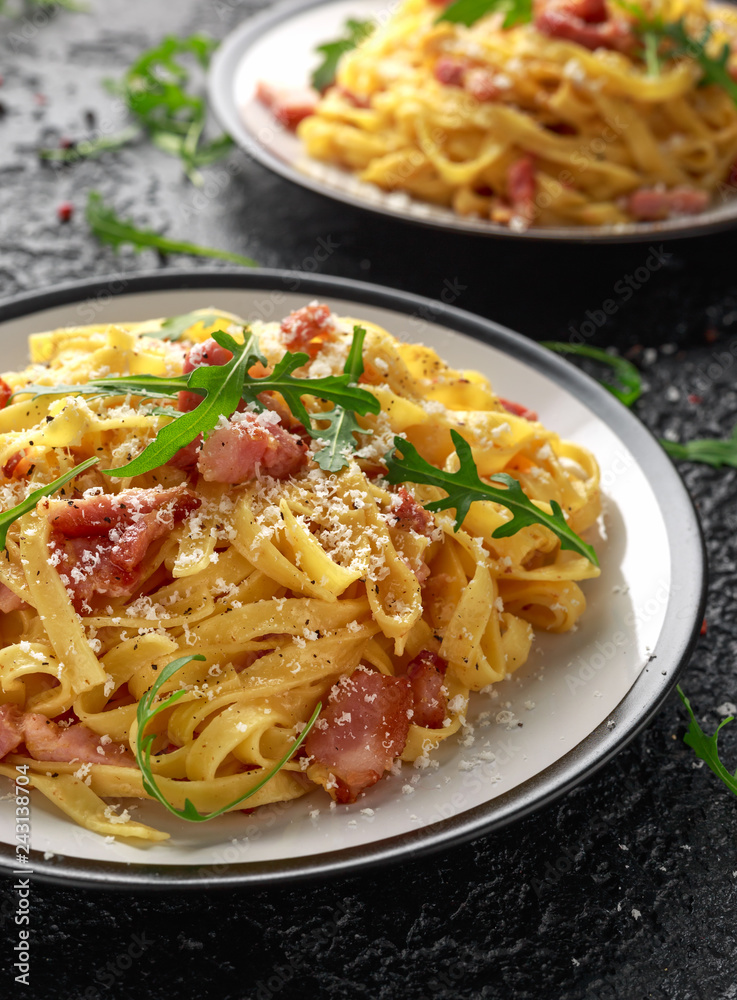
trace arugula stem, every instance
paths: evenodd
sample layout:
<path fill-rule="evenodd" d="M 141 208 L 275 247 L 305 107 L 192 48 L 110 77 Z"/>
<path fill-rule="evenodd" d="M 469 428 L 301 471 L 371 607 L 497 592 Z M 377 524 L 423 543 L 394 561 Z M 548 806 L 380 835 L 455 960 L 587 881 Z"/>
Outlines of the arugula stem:
<path fill-rule="evenodd" d="M 733 775 L 722 763 L 719 757 L 718 740 L 720 732 L 724 726 L 733 721 L 733 716 L 729 716 L 721 722 L 712 736 L 707 736 L 697 721 L 689 700 L 678 684 L 677 691 L 690 717 L 690 723 L 689 728 L 684 737 L 684 742 L 693 749 L 697 757 L 705 762 L 710 769 L 733 793 L 737 795 L 737 774 Z"/>
<path fill-rule="evenodd" d="M 248 791 L 228 804 L 207 814 L 200 813 L 189 799 L 185 799 L 184 809 L 179 809 L 171 804 L 158 787 L 151 766 L 151 747 L 156 738 L 154 734 L 144 735 L 146 727 L 160 712 L 172 707 L 188 692 L 184 689 L 177 690 L 154 706 L 154 701 L 158 692 L 177 670 L 194 660 L 206 662 L 202 654 L 191 654 L 173 660 L 163 668 L 149 691 L 140 699 L 137 710 L 137 732 L 132 746 L 142 777 L 144 790 L 177 817 L 193 822 L 205 822 L 217 817 L 234 808 L 251 797 L 262 788 L 281 770 L 303 743 L 317 720 L 323 705 L 318 702 L 309 720 L 299 736 L 273 768 L 255 785 Z"/>
<path fill-rule="evenodd" d="M 34 509 L 41 499 L 51 496 L 71 480 L 99 462 L 99 458 L 93 457 L 79 464 L 50 483 L 34 491 L 22 502 L 8 510 L 0 513 L 0 550 L 5 549 L 8 531 L 11 525 L 22 516 Z"/>
<path fill-rule="evenodd" d="M 672 459 L 706 464 L 718 469 L 724 466 L 737 467 L 737 424 L 728 439 L 703 438 L 681 443 L 661 438 L 660 442 L 664 449 Z"/>
<path fill-rule="evenodd" d="M 184 241 L 171 239 L 153 231 L 137 228 L 132 223 L 120 219 L 110 207 L 104 204 L 98 191 L 90 191 L 86 211 L 86 219 L 93 233 L 102 242 L 117 248 L 125 243 L 131 245 L 137 250 L 152 248 L 164 253 L 182 253 L 196 256 L 223 260 L 249 267 L 258 267 L 258 263 L 251 258 L 229 251 L 206 247 Z"/>
<path fill-rule="evenodd" d="M 90 159 L 98 157 L 109 151 L 115 151 L 133 143 L 142 137 L 143 131 L 136 126 L 130 126 L 116 135 L 104 136 L 91 140 L 83 140 L 66 149 L 57 149 L 43 148 L 39 150 L 39 157 L 46 162 L 63 163 L 72 163 L 80 159 Z"/>
<path fill-rule="evenodd" d="M 643 38 L 645 49 L 645 60 L 648 76 L 655 78 L 660 77 L 661 67 L 658 52 L 659 40 L 655 34 L 651 32 L 644 32 Z"/>

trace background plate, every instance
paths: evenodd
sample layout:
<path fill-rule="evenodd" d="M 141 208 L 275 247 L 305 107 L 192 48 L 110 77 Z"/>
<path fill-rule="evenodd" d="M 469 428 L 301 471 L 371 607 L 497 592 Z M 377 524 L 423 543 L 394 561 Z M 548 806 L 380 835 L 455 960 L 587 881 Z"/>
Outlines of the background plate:
<path fill-rule="evenodd" d="M 405 764 L 401 776 L 380 781 L 359 804 L 330 809 L 326 795 L 318 791 L 293 803 L 263 808 L 251 815 L 232 814 L 206 824 L 185 824 L 152 803 L 139 804 L 135 817 L 172 833 L 170 842 L 146 846 L 107 842 L 100 836 L 78 828 L 37 794 L 32 801 L 33 870 L 37 876 L 55 881 L 142 887 L 228 885 L 340 872 L 434 848 L 496 828 L 552 800 L 606 761 L 644 726 L 672 688 L 692 646 L 703 616 L 705 564 L 699 526 L 689 498 L 669 459 L 639 421 L 598 384 L 555 355 L 495 324 L 431 300 L 342 279 L 309 277 L 290 272 L 177 272 L 70 285 L 0 305 L 0 343 L 7 369 L 25 365 L 27 334 L 59 326 L 153 318 L 215 305 L 249 318 L 276 319 L 317 296 L 339 313 L 378 322 L 401 339 L 426 342 L 456 366 L 477 368 L 489 376 L 499 393 L 534 407 L 546 425 L 592 449 L 600 463 L 605 497 L 605 532 L 594 540 L 604 569 L 600 579 L 583 584 L 589 607 L 577 631 L 561 636 L 539 636 L 527 666 L 497 687 L 495 697 L 474 696 L 467 718 L 476 728 L 473 742 L 446 741 L 435 756 L 440 766 L 420 772 Z M 13 806 L 8 799 L 0 802 L 0 864 L 13 868 Z M 514 722 L 496 721 L 500 711 L 513 712 Z"/>
<path fill-rule="evenodd" d="M 214 55 L 209 78 L 209 99 L 224 128 L 247 153 L 273 171 L 302 186 L 345 203 L 399 219 L 449 230 L 518 239 L 587 242 L 634 242 L 693 236 L 734 226 L 737 221 L 737 199 L 727 199 L 702 214 L 653 223 L 633 223 L 602 227 L 535 227 L 520 233 L 482 219 L 459 216 L 450 210 L 411 198 L 403 193 L 387 193 L 374 185 L 359 181 L 355 174 L 308 157 L 296 136 L 279 124 L 254 95 L 259 80 L 283 87 L 304 87 L 321 59 L 313 51 L 318 44 L 340 37 L 347 17 L 384 23 L 394 5 L 382 0 L 301 0 L 280 5 L 248 20 L 227 37 Z"/>

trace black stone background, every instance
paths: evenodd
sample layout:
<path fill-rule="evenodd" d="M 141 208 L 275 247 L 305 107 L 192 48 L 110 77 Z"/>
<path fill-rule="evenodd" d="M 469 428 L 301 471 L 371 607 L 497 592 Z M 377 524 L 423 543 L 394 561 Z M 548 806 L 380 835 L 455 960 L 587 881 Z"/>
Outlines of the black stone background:
<path fill-rule="evenodd" d="M 737 900 L 737 802 L 683 744 L 684 714 L 674 694 L 651 726 L 602 771 L 557 803 L 504 831 L 426 858 L 347 879 L 256 891 L 132 896 L 33 885 L 33 985 L 17 986 L 9 972 L 15 895 L 2 884 L 2 995 L 41 998 L 293 998 L 503 998 L 507 1000 L 693 1000 L 737 998 L 735 907 Z M 155 252 L 115 254 L 89 237 L 82 212 L 88 188 L 97 188 L 122 212 L 174 236 L 250 254 L 266 266 L 305 267 L 320 239 L 340 245 L 320 269 L 437 297 L 453 285 L 457 305 L 507 324 L 533 338 L 565 339 L 610 298 L 618 308 L 589 342 L 627 349 L 646 372 L 647 390 L 636 411 L 651 429 L 683 438 L 728 434 L 737 420 L 734 368 L 737 295 L 734 233 L 666 244 L 619 246 L 547 246 L 440 234 L 369 215 L 297 189 L 234 152 L 235 176 L 213 167 L 202 204 L 174 161 L 148 145 L 58 171 L 38 164 L 36 148 L 87 134 L 93 116 L 111 131 L 121 124 L 100 81 L 120 75 L 136 55 L 168 34 L 204 30 L 220 38 L 262 4 L 231 0 L 90 0 L 93 12 L 0 16 L 0 296 L 45 288 L 66 280 L 157 267 Z M 715 728 L 718 704 L 737 700 L 733 666 L 737 633 L 734 617 L 737 504 L 735 472 L 685 464 L 681 470 L 700 509 L 712 565 L 707 633 L 699 643 L 684 683 L 706 727 Z M 737 764 L 737 726 L 723 737 L 725 758 Z M 78 210 L 69 224 L 59 223 L 55 209 L 68 198 Z M 207 262 L 176 256 L 169 265 L 186 270 Z"/>

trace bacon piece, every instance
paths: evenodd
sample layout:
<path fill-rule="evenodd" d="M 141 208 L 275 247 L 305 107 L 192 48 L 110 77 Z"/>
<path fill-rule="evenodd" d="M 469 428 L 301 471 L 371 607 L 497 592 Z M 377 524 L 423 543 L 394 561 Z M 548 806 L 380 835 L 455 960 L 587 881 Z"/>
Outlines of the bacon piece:
<path fill-rule="evenodd" d="M 554 6 L 566 11 L 587 23 L 592 24 L 599 24 L 608 20 L 609 14 L 605 0 L 555 0 L 546 6 Z"/>
<path fill-rule="evenodd" d="M 241 415 L 226 426 L 216 429 L 204 442 L 201 435 L 188 445 L 178 451 L 168 464 L 181 469 L 191 469 L 195 464 L 206 480 L 227 483 L 241 483 L 254 479 L 258 465 L 263 473 L 279 478 L 289 475 L 306 461 L 307 444 L 287 429 L 304 430 L 294 419 L 280 394 L 266 391 L 258 395 L 259 401 L 276 415 L 270 420 L 245 410 L 245 403 L 239 404 L 238 410 Z M 184 362 L 184 374 L 203 366 L 227 364 L 234 355 L 211 338 L 191 348 Z M 202 397 L 192 391 L 179 392 L 179 408 L 183 413 L 192 410 L 201 403 Z M 249 374 L 256 378 L 268 375 L 271 370 L 259 362 L 249 368 Z M 325 309 L 328 319 L 330 315 L 327 307 L 317 307 Z M 285 426 L 279 426 L 278 417 Z"/>
<path fill-rule="evenodd" d="M 15 471 L 25 456 L 25 449 L 12 454 L 3 466 L 2 469 L 3 475 L 7 478 L 13 478 Z"/>
<path fill-rule="evenodd" d="M 212 337 L 203 342 L 195 345 L 188 352 L 184 360 L 183 374 L 188 374 L 197 368 L 205 366 L 223 366 L 233 358 L 232 352 L 218 344 Z M 182 412 L 188 412 L 199 406 L 204 397 L 196 392 L 184 390 L 178 393 L 178 409 Z M 264 392 L 258 396 L 262 404 L 281 413 L 286 410 L 291 419 L 291 413 L 278 395 L 272 392 Z M 260 379 L 270 374 L 273 369 L 265 366 L 259 361 L 249 368 L 249 376 Z M 168 464 L 184 468 L 195 462 L 187 462 L 181 454 L 192 444 L 179 452 Z M 238 410 L 244 409 L 246 404 L 241 401 Z M 195 450 L 199 449 L 199 438 Z"/>
<path fill-rule="evenodd" d="M 21 711 L 15 705 L 0 706 L 0 759 L 16 749 L 20 743 L 24 742 L 29 755 L 37 761 L 72 762 L 79 759 L 80 763 L 111 764 L 122 766 L 135 766 L 132 754 L 120 744 L 110 742 L 104 745 L 99 737 L 84 725 L 78 724 L 63 728 L 42 714 Z"/>
<path fill-rule="evenodd" d="M 528 408 L 521 404 L 499 397 L 499 404 L 510 413 L 516 416 L 522 417 L 530 421 L 538 421 L 538 416 L 537 412 Z"/>
<path fill-rule="evenodd" d="M 443 691 L 444 678 L 448 663 L 436 654 L 428 650 L 423 650 L 411 661 L 407 668 L 407 675 L 411 683 L 414 702 L 413 723 L 424 728 L 441 728 L 447 712 L 447 694 Z"/>
<path fill-rule="evenodd" d="M 0 612 L 7 613 L 26 607 L 26 603 L 4 584 L 0 583 Z"/>
<path fill-rule="evenodd" d="M 294 311 L 281 322 L 281 331 L 285 337 L 285 345 L 289 351 L 306 351 L 313 359 L 319 351 L 323 343 L 333 337 L 335 330 L 335 323 L 328 305 L 313 302 L 306 306 Z"/>
<path fill-rule="evenodd" d="M 281 426 L 277 414 L 258 414 L 248 411 L 243 413 L 223 427 L 217 429 L 205 440 L 198 457 L 197 466 L 199 471 L 207 481 L 233 484 L 247 482 L 255 478 L 258 472 L 277 478 L 286 478 L 307 462 L 307 447 L 304 441 Z"/>
<path fill-rule="evenodd" d="M 5 464 L 2 469 L 3 474 L 8 478 L 19 479 L 29 477 L 35 466 L 35 461 L 37 453 L 37 449 L 24 449 L 12 454 Z"/>
<path fill-rule="evenodd" d="M 507 173 L 507 189 L 509 200 L 511 201 L 514 214 L 530 223 L 534 217 L 536 185 L 534 159 L 529 155 L 523 155 L 509 166 Z"/>
<path fill-rule="evenodd" d="M 202 435 L 198 435 L 193 441 L 178 450 L 174 456 L 166 463 L 169 466 L 187 471 L 192 470 L 196 464 L 202 443 Z"/>
<path fill-rule="evenodd" d="M 35 713 L 25 713 L 23 725 L 24 742 L 31 757 L 37 760 L 64 762 L 71 762 L 78 760 L 82 763 L 105 764 L 121 766 L 136 766 L 132 754 L 120 744 L 111 742 L 104 746 L 99 736 L 80 723 L 63 728 L 41 714 Z"/>
<path fill-rule="evenodd" d="M 687 186 L 682 186 L 667 190 L 641 188 L 627 196 L 625 204 L 627 212 L 637 221 L 660 221 L 672 216 L 698 214 L 707 208 L 711 197 L 707 192 Z"/>
<path fill-rule="evenodd" d="M 185 358 L 183 368 L 183 374 L 187 374 L 202 366 L 221 366 L 227 364 L 233 357 L 232 352 L 218 344 L 213 338 L 209 338 L 203 342 L 196 344 L 189 350 Z M 198 393 L 185 390 L 178 393 L 178 408 L 180 412 L 189 412 L 198 406 L 202 401 L 204 397 Z"/>
<path fill-rule="evenodd" d="M 294 130 L 303 119 L 315 113 L 321 94 L 311 88 L 278 89 L 267 83 L 260 81 L 257 85 L 256 96 L 259 101 L 270 110 L 276 119 L 288 129 Z"/>
<path fill-rule="evenodd" d="M 467 60 L 446 56 L 442 56 L 436 64 L 434 71 L 434 75 L 437 80 L 444 85 L 448 86 L 463 87 L 466 71 L 469 65 Z"/>
<path fill-rule="evenodd" d="M 171 531 L 174 525 L 200 506 L 200 500 L 180 486 L 166 490 L 146 489 L 129 489 L 117 494 L 106 494 L 69 501 L 57 501 L 49 504 L 52 535 L 50 546 L 52 558 L 77 606 L 87 601 L 95 594 L 115 596 L 129 595 L 139 585 L 141 574 L 141 563 L 149 548 L 154 542 Z"/>
<path fill-rule="evenodd" d="M 4 409 L 8 403 L 10 398 L 12 395 L 12 390 L 11 388 L 4 379 L 0 378 L 0 409 Z"/>
<path fill-rule="evenodd" d="M 465 76 L 464 85 L 467 92 L 474 98 L 480 102 L 485 102 L 497 100 L 501 93 L 495 82 L 495 78 L 493 73 L 484 67 L 477 67 L 468 71 Z"/>
<path fill-rule="evenodd" d="M 613 18 L 609 19 L 607 9 L 601 0 L 553 0 L 553 3 L 539 3 L 534 19 L 534 27 L 547 37 L 560 38 L 574 42 L 592 51 L 601 48 L 609 49 L 629 54 L 637 47 L 638 41 L 629 24 L 623 19 Z"/>
<path fill-rule="evenodd" d="M 424 584 L 431 575 L 430 567 L 423 561 L 421 561 L 418 568 L 410 567 L 414 573 L 420 586 L 424 585 Z"/>
<path fill-rule="evenodd" d="M 200 505 L 200 501 L 180 486 L 164 490 L 131 488 L 116 494 L 103 494 L 66 501 L 60 501 L 50 504 L 50 522 L 53 528 L 70 538 L 109 534 L 110 530 L 122 525 L 126 527 L 131 523 L 141 523 L 140 515 L 147 515 L 158 511 L 173 502 L 180 519 Z M 164 511 L 164 517 L 170 516 L 171 512 Z"/>
<path fill-rule="evenodd" d="M 349 89 L 341 85 L 338 84 L 336 88 L 343 98 L 354 107 L 362 109 L 367 109 L 371 106 L 369 98 L 359 96 Z"/>
<path fill-rule="evenodd" d="M 305 749 L 321 777 L 320 781 L 337 801 L 343 803 L 355 802 L 360 792 L 378 781 L 403 751 L 409 730 L 412 702 L 411 683 L 407 677 L 391 677 L 360 667 L 349 676 L 344 676 L 332 690 L 328 703 L 305 741 Z"/>
<path fill-rule="evenodd" d="M 397 506 L 392 508 L 392 512 L 402 528 L 415 530 L 418 534 L 431 538 L 435 527 L 433 515 L 421 505 L 404 487 L 400 486 L 395 495 L 400 498 L 400 502 Z"/>
<path fill-rule="evenodd" d="M 22 741 L 23 737 L 22 721 L 23 715 L 16 705 L 6 704 L 0 707 L 0 759 L 4 758 L 7 754 L 13 752 Z"/>

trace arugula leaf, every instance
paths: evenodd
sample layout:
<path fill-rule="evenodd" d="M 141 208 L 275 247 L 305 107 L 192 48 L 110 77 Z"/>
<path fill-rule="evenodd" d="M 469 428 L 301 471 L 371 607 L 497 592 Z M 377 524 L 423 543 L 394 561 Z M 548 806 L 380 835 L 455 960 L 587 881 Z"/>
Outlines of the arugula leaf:
<path fill-rule="evenodd" d="M 445 21 L 453 23 L 459 23 L 470 26 L 488 14 L 497 11 L 503 11 L 506 15 L 503 24 L 503 28 L 510 28 L 520 24 L 531 22 L 533 10 L 532 0 L 455 0 L 436 18 L 436 23 Z"/>
<path fill-rule="evenodd" d="M 660 70 L 659 53 L 670 59 L 688 57 L 697 62 L 702 71 L 701 86 L 712 84 L 719 86 L 729 94 L 733 101 L 737 104 L 737 83 L 732 78 L 727 65 L 731 53 L 729 44 L 725 41 L 717 56 L 712 56 L 706 50 L 713 33 L 712 25 L 708 22 L 700 38 L 688 34 L 684 17 L 667 23 L 659 14 L 653 17 L 639 4 L 630 0 L 614 0 L 635 19 L 634 27 L 643 39 L 645 59 L 649 75 L 657 76 Z"/>
<path fill-rule="evenodd" d="M 584 542 L 568 525 L 559 504 L 555 500 L 549 501 L 553 512 L 549 514 L 540 509 L 523 491 L 519 481 L 505 473 L 498 473 L 489 478 L 494 482 L 503 483 L 506 488 L 497 488 L 482 481 L 479 477 L 470 446 L 456 429 L 450 432 L 460 464 L 459 471 L 451 473 L 438 469 L 421 457 L 413 445 L 401 437 L 395 437 L 393 450 L 386 455 L 384 461 L 388 470 L 386 478 L 393 484 L 409 482 L 437 486 L 446 491 L 446 497 L 423 505 L 432 512 L 453 508 L 456 512 L 454 523 L 456 530 L 461 526 L 474 501 L 491 501 L 506 507 L 513 515 L 512 519 L 496 529 L 491 537 L 498 538 L 509 537 L 528 525 L 541 524 L 553 532 L 560 540 L 561 548 L 576 552 L 598 566 L 598 559 L 592 546 Z M 397 459 L 398 450 L 403 457 Z"/>
<path fill-rule="evenodd" d="M 713 438 L 697 439 L 682 444 L 662 438 L 659 442 L 672 459 L 706 464 L 718 469 L 724 466 L 737 467 L 737 424 L 728 439 L 717 439 Z"/>
<path fill-rule="evenodd" d="M 336 405 L 332 410 L 318 416 L 321 421 L 325 420 L 328 426 L 311 432 L 311 436 L 315 437 L 322 446 L 315 454 L 315 461 L 319 467 L 326 471 L 337 472 L 347 464 L 345 450 L 355 448 L 354 433 L 366 433 L 356 419 L 355 412 Z"/>
<path fill-rule="evenodd" d="M 197 168 L 214 162 L 228 153 L 234 144 L 226 133 L 208 143 L 201 142 L 208 111 L 204 98 L 186 91 L 191 76 L 181 60 L 181 56 L 190 55 L 205 70 L 218 43 L 203 35 L 196 34 L 185 38 L 167 37 L 157 46 L 144 52 L 131 66 L 120 84 L 110 84 L 110 89 L 121 96 L 130 111 L 147 131 L 153 143 L 165 152 L 180 157 L 190 180 L 198 186 L 202 184 L 202 177 Z"/>
<path fill-rule="evenodd" d="M 233 354 L 233 358 L 223 366 L 203 366 L 186 375 L 160 379 L 156 376 L 128 376 L 117 379 L 97 380 L 92 390 L 120 394 L 121 390 L 152 395 L 161 387 L 160 395 L 171 395 L 184 389 L 202 394 L 206 397 L 194 410 L 180 415 L 175 411 L 163 414 L 174 418 L 131 463 L 114 470 L 104 470 L 110 476 L 135 476 L 163 465 L 201 433 L 207 435 L 216 425 L 221 416 L 229 417 L 237 408 L 241 400 L 263 408 L 258 398 L 264 391 L 280 393 L 294 416 L 300 420 L 311 437 L 326 444 L 315 454 L 315 462 L 327 471 L 338 471 L 346 465 L 345 450 L 355 446 L 354 433 L 367 433 L 357 422 L 355 414 L 378 413 L 381 405 L 373 394 L 355 385 L 363 370 L 362 351 L 365 329 L 355 326 L 353 343 L 342 375 L 314 379 L 296 378 L 291 373 L 308 362 L 308 354 L 287 352 L 269 375 L 254 377 L 247 372 L 257 362 L 268 364 L 252 331 L 246 330 L 244 343 L 240 344 L 224 332 L 213 333 L 213 339 Z M 307 395 L 334 403 L 333 410 L 309 413 L 301 398 Z"/>
<path fill-rule="evenodd" d="M 153 375 L 142 374 L 131 376 L 115 376 L 99 379 L 94 379 L 82 384 L 62 384 L 46 385 L 31 383 L 15 391 L 12 398 L 21 395 L 31 394 L 33 399 L 47 395 L 78 395 L 94 397 L 111 397 L 133 395 L 151 399 L 156 399 L 175 395 L 180 391 L 187 389 L 188 375 L 164 377 Z"/>
<path fill-rule="evenodd" d="M 136 476 L 164 465 L 181 449 L 196 439 L 200 433 L 206 435 L 213 430 L 221 416 L 228 417 L 235 412 L 241 400 L 242 389 L 249 367 L 259 361 L 265 364 L 266 360 L 260 351 L 257 340 L 250 330 L 246 330 L 244 343 L 240 344 L 225 332 L 215 332 L 212 337 L 221 346 L 232 352 L 233 358 L 222 366 L 203 366 L 196 368 L 186 376 L 186 389 L 205 393 L 203 401 L 194 409 L 179 416 L 159 431 L 153 441 L 131 462 L 115 469 L 102 470 L 109 476 Z"/>
<path fill-rule="evenodd" d="M 219 313 L 194 311 L 189 313 L 164 319 L 159 330 L 143 333 L 142 336 L 155 339 L 173 341 L 178 341 L 187 330 L 199 323 L 207 327 L 218 321 L 220 317 Z"/>
<path fill-rule="evenodd" d="M 380 413 L 380 404 L 374 395 L 356 385 L 363 371 L 362 349 L 366 330 L 356 325 L 353 332 L 353 341 L 342 375 L 311 379 L 294 378 L 291 373 L 308 362 L 308 355 L 301 353 L 294 354 L 287 352 L 269 376 L 248 380 L 243 391 L 243 399 L 258 404 L 257 396 L 264 390 L 275 391 L 282 395 L 294 416 L 301 421 L 311 437 L 325 445 L 315 455 L 315 462 L 326 471 L 338 471 L 347 464 L 344 451 L 355 447 L 354 433 L 368 433 L 357 422 L 355 414 Z M 308 413 L 301 400 L 305 394 L 334 403 L 333 410 Z M 327 427 L 314 426 L 325 423 Z"/>
<path fill-rule="evenodd" d="M 323 61 L 311 75 L 311 83 L 318 91 L 322 92 L 334 84 L 339 60 L 344 53 L 353 49 L 372 33 L 374 26 L 372 22 L 349 19 L 344 24 L 345 36 L 332 42 L 325 43 L 316 47 L 316 51 L 323 56 Z"/>
<path fill-rule="evenodd" d="M 712 736 L 707 736 L 701 728 L 695 716 L 688 698 L 684 694 L 679 684 L 677 691 L 690 717 L 690 726 L 684 737 L 684 742 L 693 749 L 697 757 L 705 762 L 715 775 L 720 778 L 733 793 L 737 795 L 737 772 L 734 776 L 722 763 L 719 757 L 718 744 L 718 739 L 721 729 L 733 720 L 734 716 L 729 716 L 721 722 Z"/>
<path fill-rule="evenodd" d="M 315 454 L 315 461 L 325 470 L 338 471 L 348 463 L 344 452 L 355 447 L 354 433 L 369 434 L 357 423 L 356 414 L 380 413 L 380 404 L 374 395 L 356 384 L 363 371 L 362 349 L 366 330 L 355 325 L 352 345 L 342 374 L 320 378 L 295 378 L 292 373 L 310 360 L 308 354 L 287 352 L 268 375 L 253 377 L 247 371 L 257 362 L 267 365 L 254 334 L 246 328 L 243 345 L 221 330 L 212 334 L 214 340 L 233 354 L 233 358 L 223 366 L 202 366 L 187 374 L 165 377 L 146 374 L 95 379 L 80 385 L 48 385 L 28 384 L 13 395 L 79 395 L 93 397 L 139 396 L 149 400 L 171 397 L 184 390 L 195 392 L 206 398 L 191 412 L 181 413 L 173 408 L 157 408 L 150 411 L 173 419 L 131 463 L 105 473 L 112 476 L 135 476 L 162 466 L 180 449 L 214 428 L 221 416 L 230 417 L 242 400 L 264 409 L 258 398 L 262 392 L 280 392 L 294 416 L 302 423 L 310 436 L 325 445 Z M 306 395 L 335 404 L 332 409 L 310 413 L 301 400 Z M 172 318 L 184 322 L 193 315 Z"/>
<path fill-rule="evenodd" d="M 0 512 L 0 550 L 4 549 L 7 541 L 7 533 L 11 525 L 24 514 L 34 509 L 40 500 L 53 494 L 78 475 L 99 462 L 98 457 L 93 457 L 79 464 L 49 484 L 34 491 L 23 501 L 7 511 Z"/>
<path fill-rule="evenodd" d="M 105 205 L 98 191 L 90 191 L 86 211 L 86 219 L 93 233 L 100 241 L 118 249 L 121 245 L 130 244 L 138 252 L 145 248 L 152 248 L 164 253 L 181 253 L 223 260 L 249 267 L 258 267 L 257 261 L 229 251 L 205 247 L 182 241 L 173 240 L 151 230 L 138 229 L 131 222 L 119 218 L 109 206 Z"/>
<path fill-rule="evenodd" d="M 586 357 L 612 367 L 620 386 L 615 385 L 607 381 L 601 381 L 603 386 L 626 406 L 631 407 L 642 394 L 642 380 L 638 369 L 626 359 L 590 345 L 582 345 L 559 342 L 542 341 L 541 345 L 557 353 L 572 354 Z"/>
<path fill-rule="evenodd" d="M 134 747 L 135 758 L 140 768 L 144 790 L 178 817 L 193 822 L 204 822 L 221 815 L 252 796 L 278 773 L 302 744 L 314 725 L 323 705 L 318 703 L 309 721 L 289 750 L 268 774 L 246 793 L 223 807 L 206 814 L 201 814 L 188 798 L 183 809 L 178 809 L 169 802 L 158 787 L 151 768 L 151 747 L 156 738 L 154 734 L 144 735 L 146 726 L 161 712 L 173 706 L 187 693 L 185 689 L 178 690 L 154 706 L 154 701 L 161 687 L 183 666 L 195 660 L 206 661 L 202 654 L 191 654 L 175 659 L 165 666 L 150 689 L 141 697 L 137 710 L 138 731 Z"/>
<path fill-rule="evenodd" d="M 663 37 L 671 43 L 669 55 L 673 57 L 687 56 L 695 60 L 703 71 L 700 85 L 714 84 L 725 90 L 737 105 L 737 83 L 731 77 L 728 66 L 728 62 L 731 52 L 729 44 L 725 42 L 716 57 L 708 54 L 706 46 L 712 35 L 712 27 L 708 23 L 700 39 L 694 38 L 688 34 L 683 16 L 678 21 L 664 24 L 661 22 L 660 27 Z M 647 28 L 650 32 L 657 29 Z"/>
<path fill-rule="evenodd" d="M 39 150 L 39 156 L 43 161 L 61 163 L 72 163 L 84 158 L 89 159 L 95 158 L 106 152 L 117 150 L 134 142 L 143 135 L 141 129 L 135 126 L 131 126 L 112 136 L 102 136 L 92 140 L 83 140 L 68 148 L 43 148 Z"/>

